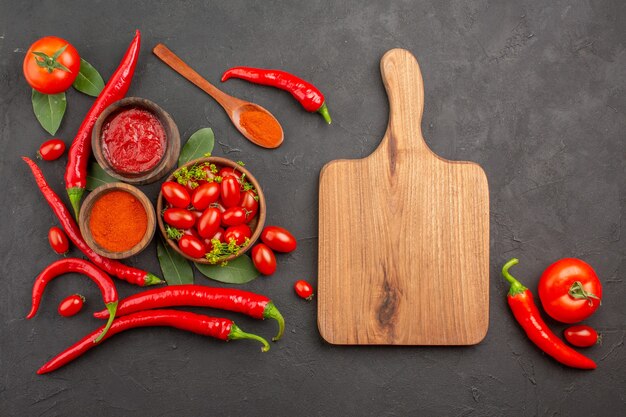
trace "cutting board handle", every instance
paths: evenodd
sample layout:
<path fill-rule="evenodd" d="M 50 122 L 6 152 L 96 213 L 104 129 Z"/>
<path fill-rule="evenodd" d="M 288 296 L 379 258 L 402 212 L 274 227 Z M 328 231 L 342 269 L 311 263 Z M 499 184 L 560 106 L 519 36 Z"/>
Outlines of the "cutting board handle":
<path fill-rule="evenodd" d="M 424 104 L 424 92 L 423 81 L 419 65 L 415 58 L 409 51 L 402 49 L 391 49 L 382 58 L 380 64 L 382 79 L 387 92 L 390 108 L 390 114 L 387 131 L 378 149 L 387 149 L 393 153 L 403 150 L 424 151 L 434 155 L 425 142 L 422 135 L 421 126 Z"/>

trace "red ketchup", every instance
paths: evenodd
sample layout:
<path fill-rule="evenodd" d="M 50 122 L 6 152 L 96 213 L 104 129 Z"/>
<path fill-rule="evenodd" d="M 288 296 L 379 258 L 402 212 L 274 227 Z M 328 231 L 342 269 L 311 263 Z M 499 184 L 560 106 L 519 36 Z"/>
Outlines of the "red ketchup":
<path fill-rule="evenodd" d="M 139 108 L 131 108 L 115 114 L 107 120 L 102 130 L 102 146 L 104 155 L 115 171 L 127 174 L 140 174 L 153 168 L 162 160 L 166 147 L 166 137 L 164 127 L 156 116 L 150 112 Z"/>

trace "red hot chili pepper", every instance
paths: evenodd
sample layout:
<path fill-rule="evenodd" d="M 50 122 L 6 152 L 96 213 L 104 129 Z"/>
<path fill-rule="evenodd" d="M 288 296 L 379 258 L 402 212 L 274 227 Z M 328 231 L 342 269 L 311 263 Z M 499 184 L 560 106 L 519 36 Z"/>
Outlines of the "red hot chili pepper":
<path fill-rule="evenodd" d="M 153 274 L 139 269 L 127 266 L 117 261 L 102 256 L 93 251 L 87 244 L 82 237 L 79 228 L 71 214 L 55 192 L 50 188 L 38 166 L 30 159 L 26 157 L 21 157 L 29 166 L 40 190 L 48 203 L 59 220 L 63 228 L 72 242 L 95 264 L 109 274 L 117 277 L 135 285 L 144 286 L 159 284 L 165 282 Z"/>
<path fill-rule="evenodd" d="M 262 352 L 268 351 L 270 347 L 267 341 L 259 336 L 242 331 L 234 322 L 228 319 L 211 317 L 188 312 L 173 310 L 152 310 L 139 312 L 126 316 L 117 318 L 104 338 L 105 340 L 114 335 L 133 328 L 144 327 L 164 326 L 176 328 L 194 333 L 227 341 L 241 339 L 250 339 L 260 341 L 263 345 Z M 44 374 L 56 370 L 77 358 L 96 345 L 90 341 L 103 328 L 99 328 L 53 358 L 38 370 L 37 374 Z"/>
<path fill-rule="evenodd" d="M 179 285 L 148 290 L 131 296 L 121 300 L 117 312 L 118 317 L 144 310 L 159 308 L 179 306 L 190 306 L 215 308 L 244 314 L 256 319 L 264 319 L 268 318 L 276 320 L 279 325 L 279 333 L 272 339 L 276 341 L 281 338 L 284 332 L 284 318 L 271 300 L 265 296 L 242 290 L 226 288 L 217 288 L 198 285 Z M 110 314 L 105 310 L 94 313 L 94 317 L 102 319 L 107 318 Z"/>
<path fill-rule="evenodd" d="M 111 326 L 117 310 L 118 302 L 118 295 L 114 283 L 108 275 L 94 265 L 82 259 L 74 258 L 67 258 L 56 261 L 43 270 L 35 280 L 32 293 L 32 306 L 31 311 L 27 314 L 27 319 L 34 317 L 39 307 L 45 288 L 50 281 L 59 276 L 66 273 L 80 273 L 87 276 L 98 285 L 109 314 L 108 322 L 103 327 L 100 334 L 94 339 L 90 339 L 93 343 L 97 343 L 104 337 Z"/>
<path fill-rule="evenodd" d="M 519 263 L 518 259 L 513 258 L 504 265 L 502 269 L 502 273 L 505 279 L 511 284 L 508 296 L 508 303 L 516 319 L 533 343 L 546 353 L 551 356 L 559 362 L 570 367 L 582 369 L 596 369 L 596 363 L 592 360 L 576 351 L 568 346 L 552 332 L 543 320 L 533 300 L 532 293 L 511 275 L 508 271 L 510 267 Z"/>
<path fill-rule="evenodd" d="M 222 82 L 226 81 L 231 78 L 239 78 L 253 83 L 275 87 L 287 91 L 309 112 L 319 112 L 329 125 L 331 120 L 325 101 L 324 95 L 312 84 L 294 75 L 284 71 L 271 69 L 266 69 L 247 67 L 242 66 L 229 69 L 223 75 L 221 79 Z"/>
<path fill-rule="evenodd" d="M 91 140 L 92 130 L 99 115 L 111 104 L 123 98 L 129 89 L 139 54 L 140 46 L 140 32 L 137 30 L 134 38 L 127 50 L 120 64 L 107 83 L 102 91 L 94 102 L 83 121 L 71 146 L 68 155 L 68 161 L 65 174 L 65 182 L 68 195 L 77 219 L 80 209 L 80 202 L 86 186 L 87 172 L 87 165 L 91 152 Z"/>

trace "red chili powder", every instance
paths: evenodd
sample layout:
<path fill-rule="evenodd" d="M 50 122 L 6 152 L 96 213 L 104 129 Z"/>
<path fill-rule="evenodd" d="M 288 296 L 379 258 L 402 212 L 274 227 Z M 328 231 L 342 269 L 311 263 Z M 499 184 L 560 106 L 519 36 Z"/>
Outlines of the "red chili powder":
<path fill-rule="evenodd" d="M 248 110 L 241 113 L 240 118 L 240 124 L 250 135 L 262 142 L 274 143 L 281 139 L 281 127 L 274 118 L 264 112 L 256 110 Z"/>
<path fill-rule="evenodd" d="M 116 172 L 131 174 L 139 174 L 148 171 L 158 165 L 164 155 L 166 147 L 166 137 L 164 128 L 159 119 L 149 111 L 137 108 L 131 108 L 117 113 L 104 124 L 102 131 L 102 146 L 104 155 Z"/>
<path fill-rule="evenodd" d="M 114 252 L 120 252 L 128 250 L 135 246 L 145 235 L 147 228 L 147 214 L 143 205 L 136 197 L 126 191 L 112 191 L 97 199 L 92 208 L 89 223 L 89 228 L 96 243 L 104 249 Z"/>

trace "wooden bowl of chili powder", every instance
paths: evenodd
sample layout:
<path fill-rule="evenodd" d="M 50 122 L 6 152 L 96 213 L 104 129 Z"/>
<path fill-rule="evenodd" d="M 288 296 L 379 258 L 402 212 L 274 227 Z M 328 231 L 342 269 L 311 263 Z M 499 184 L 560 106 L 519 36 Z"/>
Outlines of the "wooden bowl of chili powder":
<path fill-rule="evenodd" d="M 83 237 L 88 245 L 97 253 L 110 259 L 122 259 L 135 255 L 147 247 L 155 233 L 156 225 L 156 218 L 153 205 L 144 193 L 132 185 L 118 182 L 102 185 L 91 192 L 82 204 L 79 220 L 79 226 Z"/>
<path fill-rule="evenodd" d="M 251 195 L 258 204 L 255 212 L 246 224 L 250 229 L 250 235 L 244 243 L 236 247 L 234 253 L 230 253 L 230 249 L 224 237 L 229 228 L 222 223 L 221 228 L 220 245 L 216 246 L 209 243 L 215 237 L 201 239 L 207 251 L 204 257 L 195 258 L 187 255 L 179 248 L 178 241 L 185 234 L 199 235 L 194 226 L 186 230 L 176 229 L 164 222 L 164 213 L 170 206 L 163 196 L 162 192 L 159 193 L 157 200 L 158 225 L 164 239 L 170 247 L 182 256 L 194 262 L 204 264 L 220 264 L 231 261 L 247 252 L 259 238 L 265 223 L 266 213 L 266 204 L 264 195 L 256 178 L 240 163 L 222 157 L 205 157 L 190 161 L 177 169 L 165 180 L 179 183 L 185 186 L 192 197 L 196 188 L 208 182 L 217 182 L 221 184 L 218 178 L 220 173 L 227 175 L 235 174 L 240 187 L 241 196 L 240 205 L 244 198 L 244 193 Z M 222 213 L 227 209 L 222 205 L 221 194 L 219 199 L 208 207 L 217 207 Z M 197 223 L 200 216 L 206 209 L 201 213 L 194 209 L 193 203 L 185 209 L 193 213 Z M 217 250 L 221 247 L 222 251 Z"/>
<path fill-rule="evenodd" d="M 177 126 L 171 116 L 157 104 L 147 99 L 135 97 L 127 97 L 112 104 L 103 111 L 96 121 L 92 133 L 92 147 L 95 158 L 99 164 L 107 173 L 115 178 L 128 183 L 141 185 L 155 182 L 163 177 L 175 167 L 180 150 L 180 136 Z"/>

